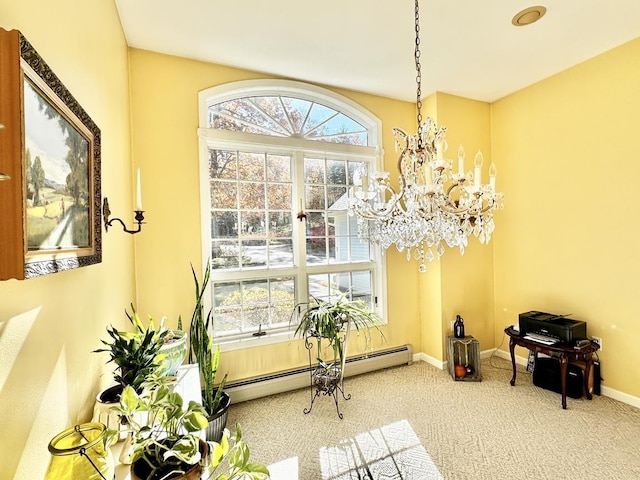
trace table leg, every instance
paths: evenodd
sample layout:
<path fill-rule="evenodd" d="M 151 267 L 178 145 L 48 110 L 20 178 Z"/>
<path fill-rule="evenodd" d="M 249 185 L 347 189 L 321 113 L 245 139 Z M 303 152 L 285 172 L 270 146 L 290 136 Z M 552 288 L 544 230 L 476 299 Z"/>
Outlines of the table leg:
<path fill-rule="evenodd" d="M 516 345 L 513 339 L 511 337 L 509 346 L 510 350 L 511 360 L 512 364 L 513 374 L 512 378 L 510 382 L 511 386 L 515 386 L 516 376 L 516 372 L 515 351 L 515 345 Z"/>
<path fill-rule="evenodd" d="M 562 404 L 562 408 L 566 410 L 566 387 L 567 371 L 568 359 L 566 355 L 560 355 L 560 366 L 561 384 Z"/>
<path fill-rule="evenodd" d="M 593 358 L 590 356 L 586 359 L 585 364 L 584 386 L 586 398 L 589 400 L 593 399 L 592 398 L 592 394 L 589 388 L 589 382 L 590 374 L 593 362 Z"/>

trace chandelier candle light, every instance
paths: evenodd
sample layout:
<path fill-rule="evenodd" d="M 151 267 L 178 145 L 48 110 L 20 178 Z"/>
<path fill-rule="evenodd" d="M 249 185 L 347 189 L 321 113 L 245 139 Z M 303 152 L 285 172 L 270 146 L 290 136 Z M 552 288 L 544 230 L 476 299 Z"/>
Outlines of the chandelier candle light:
<path fill-rule="evenodd" d="M 400 150 L 398 162 L 399 178 L 399 189 L 397 193 L 391 186 L 388 172 L 368 172 L 365 165 L 354 174 L 354 186 L 349 199 L 349 215 L 357 215 L 359 237 L 386 249 L 394 244 L 400 253 L 406 249 L 407 261 L 414 257 L 419 263 L 420 272 L 426 272 L 426 262 L 431 262 L 435 257 L 432 247 L 439 257 L 445 253 L 445 244 L 451 247 L 458 247 L 461 255 L 468 244 L 468 237 L 473 234 L 483 244 L 488 243 L 494 230 L 493 210 L 503 207 L 503 194 L 495 192 L 496 166 L 492 161 L 489 170 L 489 184 L 482 184 L 483 155 L 480 151 L 475 155 L 473 172 L 465 172 L 465 154 L 462 144 L 458 150 L 457 174 L 453 170 L 452 160 L 444 157 L 447 148 L 446 127 L 438 127 L 433 119 L 428 117 L 423 121 L 421 110 L 421 78 L 418 0 L 415 0 L 415 59 L 417 90 L 417 134 L 410 135 L 398 128 L 394 128 L 396 152 Z"/>

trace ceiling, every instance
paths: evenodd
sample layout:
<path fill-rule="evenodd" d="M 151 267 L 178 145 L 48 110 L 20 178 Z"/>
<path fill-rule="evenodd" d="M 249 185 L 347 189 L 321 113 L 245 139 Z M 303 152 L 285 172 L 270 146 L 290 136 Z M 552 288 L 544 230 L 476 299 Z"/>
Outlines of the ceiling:
<path fill-rule="evenodd" d="M 321 2 L 303 0 L 115 0 L 129 46 L 321 84 L 411 101 L 416 97 L 414 50 L 414 3 L 410 0 L 325 0 Z M 451 0 L 421 0 L 420 5 L 422 89 L 423 98 L 435 91 L 491 102 L 628 41 L 640 36 L 640 0 L 541 0 Z M 538 23 L 522 27 L 512 26 L 511 19 L 517 12 L 535 5 L 544 5 L 548 12 Z"/>

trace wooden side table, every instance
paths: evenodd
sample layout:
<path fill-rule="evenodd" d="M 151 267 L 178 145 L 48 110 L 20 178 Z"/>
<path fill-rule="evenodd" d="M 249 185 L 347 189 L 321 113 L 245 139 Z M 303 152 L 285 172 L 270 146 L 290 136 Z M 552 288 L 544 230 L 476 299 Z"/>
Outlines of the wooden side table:
<path fill-rule="evenodd" d="M 507 327 L 504 332 L 510 337 L 510 352 L 513 371 L 513 375 L 510 382 L 511 386 L 515 386 L 516 376 L 516 367 L 514 350 L 516 345 L 526 348 L 531 351 L 537 356 L 539 352 L 559 359 L 560 365 L 562 408 L 566 410 L 566 390 L 567 368 L 568 362 L 580 360 L 585 362 L 584 379 L 584 389 L 587 399 L 592 400 L 592 394 L 588 385 L 588 381 L 593 363 L 593 354 L 599 349 L 599 345 L 593 342 L 582 348 L 575 348 L 572 344 L 560 343 L 552 345 L 546 345 L 526 338 L 511 327 Z"/>

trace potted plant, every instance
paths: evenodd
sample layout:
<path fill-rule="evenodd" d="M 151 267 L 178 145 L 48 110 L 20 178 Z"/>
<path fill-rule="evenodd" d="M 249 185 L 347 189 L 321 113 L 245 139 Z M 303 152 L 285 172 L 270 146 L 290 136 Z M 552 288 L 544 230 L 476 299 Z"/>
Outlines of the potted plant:
<path fill-rule="evenodd" d="M 151 317 L 146 328 L 132 304 L 132 313 L 125 311 L 126 315 L 133 327 L 133 331 L 121 331 L 110 325 L 107 329 L 110 340 L 100 340 L 106 346 L 93 352 L 108 352 L 110 356 L 108 362 L 114 362 L 116 367 L 113 373 L 116 384 L 98 393 L 94 413 L 94 420 L 104 423 L 110 428 L 114 429 L 119 422 L 110 407 L 118 402 L 124 387 L 129 386 L 139 392 L 145 380 L 152 374 L 159 370 L 164 374 L 175 374 L 175 370 L 183 361 L 187 353 L 186 333 L 178 330 L 169 330 L 164 327 L 164 318 L 157 329 Z"/>
<path fill-rule="evenodd" d="M 242 439 L 242 433 L 238 424 L 233 437 L 226 429 L 219 443 L 202 441 L 198 434 L 208 423 L 205 410 L 199 403 L 191 401 L 185 406 L 179 393 L 171 391 L 169 378 L 154 374 L 145 383 L 145 388 L 140 395 L 130 386 L 125 387 L 119 403 L 115 410 L 127 420 L 133 432 L 133 440 L 131 450 L 131 476 L 133 480 L 205 479 L 228 480 L 241 478 L 258 480 L 269 478 L 269 473 L 265 465 L 249 462 L 249 448 Z M 140 423 L 141 418 L 146 420 Z"/>
<path fill-rule="evenodd" d="M 209 329 L 211 325 L 212 313 L 210 309 L 205 319 L 204 312 L 203 297 L 210 278 L 210 265 L 208 261 L 201 283 L 199 281 L 192 264 L 191 269 L 195 287 L 195 304 L 189 329 L 190 348 L 189 353 L 189 362 L 198 364 L 202 385 L 202 404 L 209 422 L 206 432 L 206 439 L 212 441 L 220 441 L 226 425 L 228 410 L 230 403 L 230 397 L 224 390 L 227 374 L 217 384 L 217 374 L 220 356 L 220 349 L 218 345 L 214 348 Z"/>
<path fill-rule="evenodd" d="M 350 300 L 346 293 L 342 293 L 333 301 L 328 301 L 312 297 L 312 301 L 296 305 L 292 314 L 292 321 L 297 311 L 298 324 L 294 334 L 303 337 L 311 359 L 312 343 L 315 339 L 317 350 L 317 361 L 315 365 L 310 365 L 311 369 L 312 404 L 304 413 L 309 413 L 315 399 L 320 393 L 334 395 L 337 404 L 336 389 L 340 390 L 346 400 L 342 386 L 344 369 L 346 358 L 346 340 L 348 333 L 348 329 L 352 324 L 358 333 L 363 329 L 369 331 L 373 327 L 384 337 L 380 329 L 380 317 L 369 309 L 365 302 L 361 300 Z M 324 359 L 323 352 L 328 348 L 332 353 L 332 358 Z M 367 342 L 369 338 L 369 332 L 367 332 Z M 313 387 L 317 393 L 313 395 Z M 343 416 L 338 412 L 341 419 Z"/>

